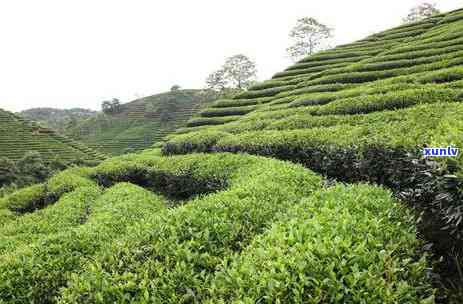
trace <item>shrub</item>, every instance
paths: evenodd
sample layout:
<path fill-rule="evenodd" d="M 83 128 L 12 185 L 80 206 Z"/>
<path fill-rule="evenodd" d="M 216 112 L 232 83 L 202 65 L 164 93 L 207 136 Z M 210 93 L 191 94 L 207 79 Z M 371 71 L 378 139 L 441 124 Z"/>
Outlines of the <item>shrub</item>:
<path fill-rule="evenodd" d="M 314 109 L 311 114 L 317 115 L 340 114 L 351 114 L 368 113 L 376 111 L 389 110 L 403 108 L 425 103 L 452 102 L 463 101 L 463 94 L 457 90 L 449 89 L 429 89 L 423 88 L 421 89 L 405 90 L 403 91 L 388 93 L 382 95 L 362 96 L 337 100 Z"/>
<path fill-rule="evenodd" d="M 433 303 L 433 291 L 424 275 L 426 264 L 424 259 L 414 260 L 420 242 L 416 241 L 413 217 L 391 198 L 391 194 L 379 188 L 363 185 L 349 187 L 341 186 L 317 192 L 301 203 L 293 207 L 265 234 L 256 238 L 242 253 L 223 262 L 211 285 L 210 303 L 246 302 L 254 303 L 262 299 L 267 303 L 318 303 L 325 302 L 360 303 L 396 303 L 400 302 L 417 303 L 426 299 L 426 303 Z"/>
<path fill-rule="evenodd" d="M 199 112 L 199 115 L 203 117 L 214 117 L 231 116 L 244 115 L 253 111 L 257 108 L 253 105 L 249 106 L 241 106 L 217 108 L 212 108 Z"/>
<path fill-rule="evenodd" d="M 42 208 L 48 204 L 52 199 L 47 195 L 46 188 L 44 184 L 38 184 L 36 185 L 30 186 L 17 191 L 7 196 L 0 200 L 0 209 L 6 208 L 13 212 L 22 213 L 31 212 L 37 209 Z"/>
<path fill-rule="evenodd" d="M 25 303 L 36 302 L 45 303 L 54 302 L 60 288 L 65 287 L 73 271 L 78 271 L 100 251 L 109 246 L 111 242 L 121 237 L 133 225 L 161 211 L 164 205 L 162 200 L 151 193 L 136 186 L 128 184 L 119 184 L 106 191 L 95 203 L 94 207 L 85 224 L 70 230 L 45 236 L 41 240 L 3 255 L 0 265 L 0 292 L 2 296 L 2 300 L 11 303 Z"/>
<path fill-rule="evenodd" d="M 222 124 L 236 120 L 240 116 L 228 116 L 226 117 L 222 117 L 206 118 L 202 117 L 198 118 L 194 118 L 188 121 L 187 124 L 188 127 L 202 126 L 205 125 L 217 125 Z"/>
<path fill-rule="evenodd" d="M 92 169 L 86 168 L 79 168 L 71 168 L 56 174 L 48 180 L 47 185 L 47 191 L 59 197 L 64 193 L 70 192 L 79 187 L 88 187 L 95 186 L 95 183 L 91 181 L 88 177 Z"/>
<path fill-rule="evenodd" d="M 6 253 L 11 252 L 17 249 L 19 245 L 27 245 L 41 238 L 67 230 L 85 223 L 90 214 L 96 200 L 101 193 L 100 189 L 96 187 L 83 187 L 75 190 L 74 192 L 64 195 L 54 204 L 44 209 L 16 218 L 16 220 L 4 224 L 0 231 L 2 238 L 0 241 L 0 252 Z"/>
<path fill-rule="evenodd" d="M 264 231 L 280 212 L 285 212 L 290 205 L 297 204 L 301 197 L 310 193 L 320 186 L 320 179 L 308 171 L 296 165 L 249 156 L 236 156 L 224 154 L 206 156 L 202 155 L 174 158 L 170 161 L 187 162 L 192 167 L 201 159 L 210 159 L 210 164 L 216 167 L 211 172 L 219 172 L 223 169 L 231 170 L 229 183 L 230 187 L 224 191 L 198 198 L 188 204 L 177 208 L 169 214 L 162 214 L 147 221 L 141 222 L 128 233 L 124 241 L 111 246 L 95 263 L 91 263 L 81 274 L 74 276 L 68 288 L 63 291 L 62 303 L 91 302 L 114 302 L 121 301 L 124 294 L 129 296 L 128 301 L 159 301 L 173 303 L 191 300 L 200 301 L 206 295 L 208 283 L 223 258 L 246 247 L 254 236 Z M 149 283 L 143 278 L 150 278 Z"/>

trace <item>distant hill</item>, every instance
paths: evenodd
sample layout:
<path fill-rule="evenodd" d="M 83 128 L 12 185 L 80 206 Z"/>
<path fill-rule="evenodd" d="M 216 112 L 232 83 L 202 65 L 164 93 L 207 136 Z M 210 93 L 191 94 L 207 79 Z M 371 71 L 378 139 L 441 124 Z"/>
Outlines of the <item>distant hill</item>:
<path fill-rule="evenodd" d="M 27 151 L 37 151 L 47 160 L 51 160 L 57 157 L 68 161 L 79 159 L 91 161 L 97 161 L 105 158 L 104 154 L 96 151 L 86 146 L 67 137 L 61 135 L 50 129 L 43 127 L 36 123 L 28 120 L 20 116 L 4 110 L 0 109 L 0 157 L 7 157 L 13 160 L 21 159 Z"/>
<path fill-rule="evenodd" d="M 99 149 L 105 153 L 118 155 L 128 151 L 133 151 L 142 149 L 161 141 L 164 136 L 173 132 L 177 128 L 182 126 L 197 112 L 204 106 L 210 103 L 214 98 L 209 94 L 207 97 L 204 90 L 177 90 L 138 99 L 122 105 L 121 112 L 117 114 L 109 115 L 102 113 L 89 118 L 66 133 L 73 138 L 83 142 L 91 147 Z"/>
<path fill-rule="evenodd" d="M 34 108 L 23 111 L 18 114 L 27 119 L 32 120 L 38 123 L 42 126 L 50 128 L 59 131 L 63 134 L 68 127 L 77 125 L 80 122 L 90 117 L 94 116 L 99 112 L 91 110 L 79 108 L 67 109 L 60 109 L 45 107 L 39 108 Z"/>

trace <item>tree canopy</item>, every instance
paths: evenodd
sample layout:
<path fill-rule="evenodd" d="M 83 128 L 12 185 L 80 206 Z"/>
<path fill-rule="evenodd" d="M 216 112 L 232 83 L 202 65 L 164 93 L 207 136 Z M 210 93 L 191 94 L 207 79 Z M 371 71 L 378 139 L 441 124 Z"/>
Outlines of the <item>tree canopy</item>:
<path fill-rule="evenodd" d="M 245 55 L 241 54 L 237 54 L 226 59 L 224 64 L 220 69 L 213 72 L 207 77 L 206 82 L 207 88 L 219 92 L 223 92 L 229 89 L 241 91 L 247 89 L 252 84 L 256 77 L 257 71 L 255 63 Z"/>
<path fill-rule="evenodd" d="M 332 29 L 325 25 L 319 22 L 315 18 L 309 17 L 303 17 L 305 18 L 298 19 L 296 24 L 291 31 L 289 35 L 293 42 L 293 43 L 287 50 L 289 57 L 296 61 L 306 56 L 310 55 L 324 47 L 328 39 L 332 37 Z"/>
<path fill-rule="evenodd" d="M 407 16 L 403 20 L 404 23 L 410 23 L 419 21 L 432 16 L 440 13 L 441 12 L 437 9 L 435 4 L 427 3 L 423 3 L 413 8 L 412 8 Z"/>

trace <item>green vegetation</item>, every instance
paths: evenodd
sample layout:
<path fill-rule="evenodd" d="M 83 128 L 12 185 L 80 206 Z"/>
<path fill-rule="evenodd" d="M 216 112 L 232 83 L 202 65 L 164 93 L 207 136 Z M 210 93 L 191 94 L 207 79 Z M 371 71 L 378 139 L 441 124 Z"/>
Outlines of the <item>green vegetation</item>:
<path fill-rule="evenodd" d="M 122 106 L 120 113 L 92 118 L 74 132 L 95 145 L 111 141 L 105 148 L 117 154 L 127 147 L 139 149 L 130 141 L 146 134 L 146 127 L 156 133 L 163 123 L 173 128 L 185 125 L 155 148 L 111 158 L 92 168 L 69 168 L 40 183 L 0 197 L 0 303 L 426 303 L 460 303 L 463 295 L 463 155 L 453 158 L 423 158 L 422 148 L 437 146 L 463 148 L 463 55 L 461 46 L 463 15 L 461 10 L 403 25 L 305 58 L 269 80 L 231 97 L 216 101 L 203 108 L 199 96 L 176 89 L 169 93 L 143 99 Z M 197 114 L 187 123 L 175 124 L 176 117 L 162 118 L 155 116 L 187 108 L 175 102 L 178 93 Z"/>
<path fill-rule="evenodd" d="M 463 71 L 462 35 L 463 23 L 461 10 L 426 19 L 373 35 L 363 40 L 318 53 L 303 59 L 272 79 L 255 85 L 245 92 L 230 100 L 220 101 L 187 123 L 187 127 L 170 136 L 163 148 L 163 154 L 185 154 L 193 152 L 238 152 L 268 156 L 300 163 L 328 177 L 347 182 L 367 181 L 387 186 L 421 215 L 418 226 L 420 233 L 432 246 L 433 254 L 443 257 L 435 268 L 444 278 L 440 282 L 462 295 L 463 287 L 461 269 L 463 250 L 463 215 L 461 204 L 463 197 L 463 158 L 461 153 L 455 158 L 439 158 L 423 159 L 422 147 L 463 147 L 462 103 Z"/>
<path fill-rule="evenodd" d="M 94 168 L 78 171 L 83 181 L 75 186 L 73 180 L 57 176 L 70 192 L 59 197 L 56 203 L 30 214 L 19 216 L 0 227 L 0 232 L 6 237 L 0 244 L 0 290 L 4 301 L 11 303 L 39 302 L 78 303 L 97 303 L 156 302 L 178 303 L 187 301 L 200 302 L 222 298 L 227 301 L 229 294 L 236 294 L 234 282 L 259 288 L 244 271 L 249 270 L 254 274 L 252 263 L 259 260 L 247 258 L 261 255 L 269 248 L 261 242 L 270 242 L 281 251 L 287 242 L 300 245 L 292 258 L 314 257 L 291 265 L 291 258 L 284 265 L 306 269 L 307 283 L 317 287 L 307 297 L 315 299 L 323 293 L 338 299 L 357 299 L 368 302 L 391 303 L 398 300 L 423 303 L 432 301 L 432 290 L 424 274 L 425 260 L 416 254 L 420 243 L 415 237 L 411 215 L 392 199 L 389 191 L 366 185 L 323 189 L 321 177 L 298 165 L 254 156 L 227 154 L 194 154 L 183 156 L 160 157 L 156 151 L 148 150 L 140 154 L 130 154 L 111 159 Z M 260 290 L 271 299 L 285 301 L 303 288 L 279 289 L 288 280 L 294 284 L 291 272 L 283 272 L 283 276 L 270 278 L 276 289 Z M 268 255 L 267 268 L 258 268 L 263 272 L 282 267 L 281 261 Z M 354 246 L 358 255 L 351 259 L 342 251 Z M 342 255 L 346 259 L 344 268 L 332 268 Z M 237 296 L 259 297 L 260 291 L 251 291 Z M 271 240 L 286 232 L 291 234 L 276 243 Z M 333 273 L 329 280 L 319 279 L 324 273 Z M 314 262 L 319 272 L 308 271 Z M 92 180 L 106 188 L 102 191 L 93 184 Z M 59 174 L 77 174 L 74 169 Z M 45 193 L 51 192 L 50 183 L 45 186 Z M 304 239 L 317 241 L 305 243 Z M 316 256 L 324 262 L 317 263 Z M 241 272 L 233 271 L 240 266 Z"/>
<path fill-rule="evenodd" d="M 105 111 L 110 114 L 101 113 L 82 122 L 66 132 L 69 136 L 84 143 L 93 148 L 108 154 L 117 155 L 146 148 L 162 141 L 164 137 L 172 132 L 177 128 L 182 127 L 190 117 L 214 99 L 215 93 L 209 96 L 206 91 L 198 90 L 174 90 L 169 92 L 142 98 L 119 106 L 117 112 Z"/>
<path fill-rule="evenodd" d="M 241 253 L 222 263 L 220 271 L 216 273 L 213 281 L 210 303 L 220 303 L 239 302 L 252 303 L 265 298 L 265 302 L 298 303 L 416 303 L 418 298 L 424 298 L 427 293 L 430 297 L 427 301 L 432 302 L 432 293 L 428 284 L 421 275 L 426 264 L 424 260 L 415 261 L 410 259 L 416 246 L 415 231 L 412 217 L 390 198 L 390 194 L 382 189 L 361 185 L 352 187 L 338 186 L 330 189 L 319 191 L 291 209 L 264 234 L 255 238 L 251 244 Z"/>
<path fill-rule="evenodd" d="M 20 112 L 19 115 L 29 120 L 35 121 L 40 125 L 44 127 L 50 128 L 59 132 L 62 134 L 65 133 L 66 129 L 74 127 L 79 123 L 88 118 L 93 116 L 97 114 L 97 112 L 92 110 L 77 108 L 69 109 L 61 110 L 63 109 L 47 108 L 34 108 L 26 110 Z"/>
<path fill-rule="evenodd" d="M 14 160 L 20 160 L 28 151 L 38 152 L 47 163 L 57 159 L 64 162 L 74 162 L 77 160 L 98 162 L 105 158 L 105 155 L 82 144 L 64 136 L 58 134 L 54 131 L 40 126 L 34 122 L 28 121 L 12 113 L 0 109 L 0 157 L 5 157 Z"/>

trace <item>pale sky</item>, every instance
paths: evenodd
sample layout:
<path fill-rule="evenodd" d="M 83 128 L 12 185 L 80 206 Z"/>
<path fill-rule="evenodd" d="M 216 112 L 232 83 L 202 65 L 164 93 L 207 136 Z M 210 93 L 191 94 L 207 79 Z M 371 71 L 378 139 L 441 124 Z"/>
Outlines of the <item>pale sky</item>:
<path fill-rule="evenodd" d="M 0 108 L 16 111 L 34 107 L 83 108 L 99 109 L 101 101 L 115 97 L 124 102 L 132 100 L 139 96 L 145 96 L 169 90 L 172 85 L 177 84 L 184 88 L 202 88 L 207 75 L 221 66 L 226 57 L 242 52 L 256 62 L 258 70 L 258 79 L 264 80 L 291 64 L 284 51 L 290 44 L 288 33 L 299 17 L 313 17 L 335 29 L 333 44 L 346 43 L 360 39 L 370 34 L 399 25 L 410 8 L 422 2 L 414 0 L 392 0 L 384 1 L 362 0 L 353 1 L 339 0 L 283 0 L 279 1 L 223 0 L 170 0 L 166 1 L 130 0 L 121 1 L 117 0 L 0 0 Z M 434 2 L 441 11 L 449 11 L 463 6 L 463 0 L 438 0 Z"/>

